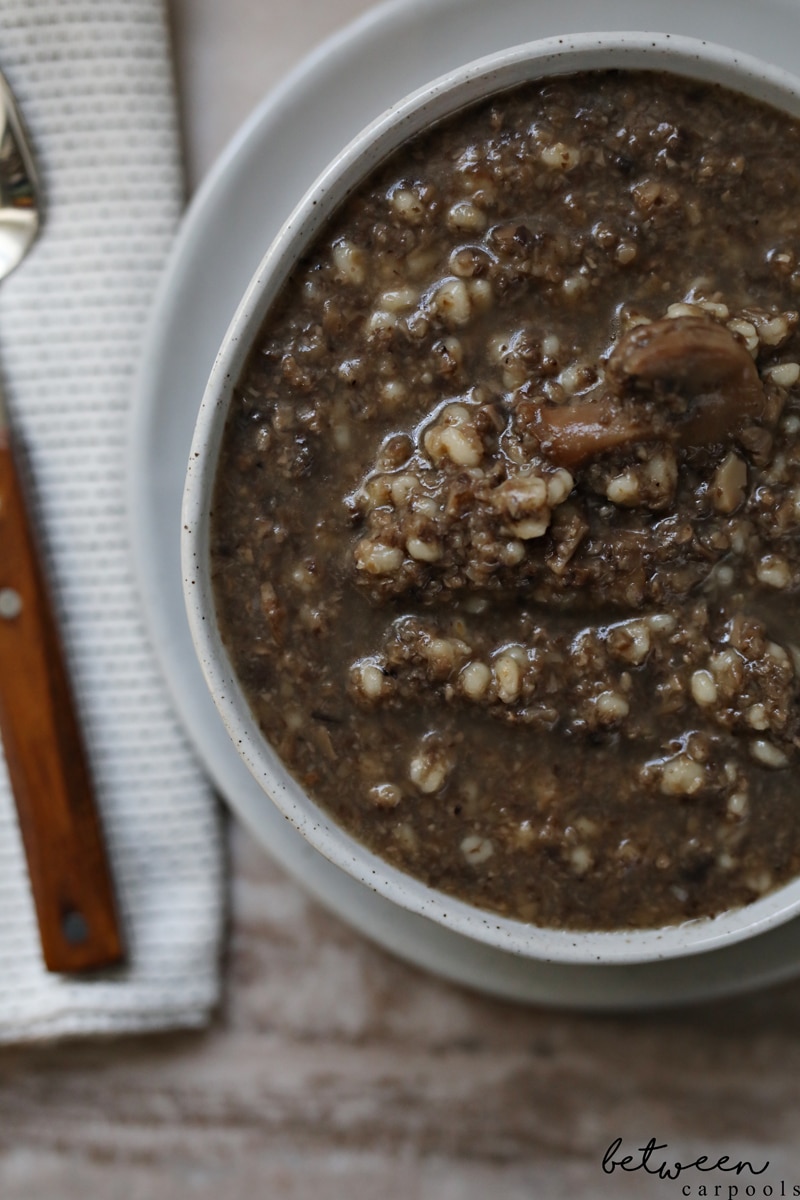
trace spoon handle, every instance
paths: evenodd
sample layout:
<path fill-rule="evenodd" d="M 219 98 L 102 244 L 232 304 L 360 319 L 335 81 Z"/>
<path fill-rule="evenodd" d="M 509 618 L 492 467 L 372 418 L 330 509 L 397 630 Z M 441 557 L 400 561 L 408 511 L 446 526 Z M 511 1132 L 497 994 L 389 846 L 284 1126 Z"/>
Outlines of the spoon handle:
<path fill-rule="evenodd" d="M 110 874 L 84 748 L 76 716 L 63 653 L 25 502 L 7 424 L 0 420 L 0 730 L 25 849 L 46 968 L 54 972 L 71 972 L 111 965 L 122 960 L 123 951 Z"/>

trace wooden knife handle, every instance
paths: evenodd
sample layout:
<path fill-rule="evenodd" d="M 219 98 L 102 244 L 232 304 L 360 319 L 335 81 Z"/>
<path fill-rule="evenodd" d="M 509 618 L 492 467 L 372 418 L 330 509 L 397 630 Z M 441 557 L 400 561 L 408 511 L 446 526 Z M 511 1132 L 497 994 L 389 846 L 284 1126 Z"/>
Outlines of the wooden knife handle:
<path fill-rule="evenodd" d="M 59 638 L 7 428 L 0 428 L 0 731 L 26 853 L 45 963 L 50 972 L 74 972 L 111 965 L 122 960 L 123 950 L 110 873 L 87 762 Z"/>

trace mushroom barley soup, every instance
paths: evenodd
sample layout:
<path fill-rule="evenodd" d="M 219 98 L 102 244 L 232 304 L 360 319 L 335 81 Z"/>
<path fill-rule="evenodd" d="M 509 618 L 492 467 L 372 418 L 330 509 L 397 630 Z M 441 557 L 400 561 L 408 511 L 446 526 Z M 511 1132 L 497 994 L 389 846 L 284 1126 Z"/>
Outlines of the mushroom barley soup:
<path fill-rule="evenodd" d="M 262 329 L 235 391 L 218 468 L 212 519 L 212 562 L 218 616 L 226 646 L 262 731 L 299 782 L 344 828 L 392 864 L 473 905 L 544 926 L 581 930 L 660 926 L 746 904 L 800 872 L 800 708 L 800 633 L 794 629 L 800 555 L 800 123 L 727 90 L 657 73 L 608 71 L 551 79 L 501 94 L 451 118 L 402 147 L 349 198 L 295 271 Z"/>

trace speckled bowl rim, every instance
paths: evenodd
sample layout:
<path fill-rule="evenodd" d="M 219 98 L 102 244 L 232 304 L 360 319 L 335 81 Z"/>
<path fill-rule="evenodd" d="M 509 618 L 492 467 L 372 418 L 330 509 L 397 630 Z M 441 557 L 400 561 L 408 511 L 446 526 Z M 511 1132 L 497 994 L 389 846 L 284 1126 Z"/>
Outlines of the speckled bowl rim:
<path fill-rule="evenodd" d="M 333 160 L 300 201 L 267 250 L 231 322 L 215 362 L 198 415 L 187 472 L 182 511 L 181 560 L 189 627 L 201 668 L 223 722 L 239 754 L 267 797 L 317 851 L 339 868 L 400 907 L 491 947 L 538 961 L 581 965 L 646 963 L 714 950 L 754 936 L 800 913 L 800 877 L 748 905 L 717 916 L 650 930 L 579 933 L 535 926 L 478 909 L 430 887 L 379 858 L 344 831 L 304 792 L 263 736 L 249 708 L 221 640 L 216 622 L 208 551 L 210 506 L 220 444 L 231 393 L 261 322 L 296 261 L 337 206 L 394 148 L 433 122 L 489 95 L 526 81 L 578 71 L 617 68 L 661 70 L 726 86 L 800 117 L 800 80 L 783 70 L 723 46 L 675 35 L 646 32 L 613 32 L 553 37 L 517 46 L 465 64 L 410 94 L 373 121 Z"/>

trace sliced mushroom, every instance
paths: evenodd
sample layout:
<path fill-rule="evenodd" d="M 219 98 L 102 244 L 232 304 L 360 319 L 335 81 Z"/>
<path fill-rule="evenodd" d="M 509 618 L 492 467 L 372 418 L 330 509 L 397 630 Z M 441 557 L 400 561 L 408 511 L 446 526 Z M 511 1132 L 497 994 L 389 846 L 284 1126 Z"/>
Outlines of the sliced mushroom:
<path fill-rule="evenodd" d="M 654 390 L 665 398 L 673 396 L 685 399 L 688 405 L 685 417 L 678 420 L 679 441 L 685 445 L 702 445 L 725 440 L 735 434 L 745 419 L 761 416 L 764 410 L 764 390 L 754 362 L 743 342 L 724 326 L 709 318 L 691 316 L 664 319 L 634 328 L 621 338 L 608 360 L 607 377 L 623 391 L 638 393 Z"/>
<path fill-rule="evenodd" d="M 532 420 L 543 452 L 556 464 L 576 468 L 599 454 L 642 440 L 664 436 L 684 446 L 718 443 L 737 435 L 743 423 L 764 414 L 765 400 L 763 387 L 754 363 L 744 345 L 728 329 L 707 317 L 684 316 L 664 319 L 633 328 L 620 339 L 609 358 L 605 375 L 611 390 L 558 407 L 541 406 Z M 644 412 L 641 399 L 655 396 L 660 403 Z"/>
<path fill-rule="evenodd" d="M 531 413 L 530 421 L 543 453 L 552 463 L 571 469 L 581 466 L 598 455 L 635 442 L 652 438 L 655 432 L 651 424 L 637 420 L 631 411 L 626 411 L 615 397 L 604 393 L 594 398 L 585 398 L 560 406 L 541 406 Z"/>

